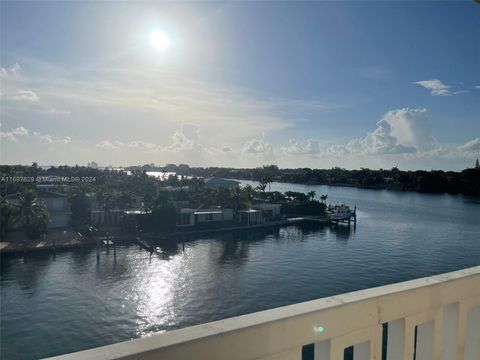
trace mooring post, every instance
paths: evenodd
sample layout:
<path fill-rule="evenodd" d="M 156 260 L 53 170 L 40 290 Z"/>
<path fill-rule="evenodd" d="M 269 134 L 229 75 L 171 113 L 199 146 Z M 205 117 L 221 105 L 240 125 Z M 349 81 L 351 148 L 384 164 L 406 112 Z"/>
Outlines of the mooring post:
<path fill-rule="evenodd" d="M 53 255 L 56 256 L 56 240 L 54 236 L 52 240 L 53 250 Z M 44 240 L 46 240 L 46 235 L 44 232 Z"/>
<path fill-rule="evenodd" d="M 99 239 L 97 235 L 96 244 L 96 252 L 97 262 L 100 258 L 100 252 Z"/>

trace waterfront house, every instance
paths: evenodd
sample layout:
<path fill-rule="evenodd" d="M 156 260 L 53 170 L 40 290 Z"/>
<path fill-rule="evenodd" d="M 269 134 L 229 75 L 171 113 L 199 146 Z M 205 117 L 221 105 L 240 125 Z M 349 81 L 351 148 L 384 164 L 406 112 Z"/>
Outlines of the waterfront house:
<path fill-rule="evenodd" d="M 280 218 L 281 214 L 281 210 L 282 204 L 271 203 L 261 202 L 263 203 L 254 204 L 253 207 L 254 209 L 263 211 L 265 220 L 272 220 Z"/>
<path fill-rule="evenodd" d="M 239 187 L 240 183 L 239 181 L 232 180 L 226 179 L 219 177 L 209 177 L 211 178 L 206 178 L 204 184 L 205 188 L 214 190 L 216 189 L 223 188 L 234 189 Z"/>
<path fill-rule="evenodd" d="M 255 225 L 264 223 L 265 221 L 263 210 L 247 209 L 249 210 L 240 210 L 238 213 L 238 220 L 239 224 L 248 226 L 251 225 Z"/>
<path fill-rule="evenodd" d="M 68 198 L 65 194 L 58 193 L 53 191 L 39 190 L 37 193 L 38 198 L 46 204 L 47 210 L 49 214 L 49 221 L 47 226 L 49 229 L 58 228 L 65 228 L 70 226 L 71 220 L 71 213 Z M 15 205 L 19 204 L 18 194 L 11 194 L 4 197 L 8 202 Z"/>
<path fill-rule="evenodd" d="M 205 209 L 201 209 L 182 208 L 180 211 L 179 220 L 176 227 L 188 227 L 199 226 L 218 225 L 232 223 L 233 221 L 233 210 L 227 208 Z"/>

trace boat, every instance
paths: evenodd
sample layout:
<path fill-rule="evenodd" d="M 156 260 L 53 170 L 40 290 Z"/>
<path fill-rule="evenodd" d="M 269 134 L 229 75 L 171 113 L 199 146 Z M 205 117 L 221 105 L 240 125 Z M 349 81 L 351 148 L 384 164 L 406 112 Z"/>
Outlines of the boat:
<path fill-rule="evenodd" d="M 350 218 L 354 215 L 354 211 L 350 209 L 351 208 L 347 205 L 343 204 L 338 204 L 334 205 L 329 205 L 327 209 L 327 214 L 331 220 L 335 221 L 350 220 Z"/>

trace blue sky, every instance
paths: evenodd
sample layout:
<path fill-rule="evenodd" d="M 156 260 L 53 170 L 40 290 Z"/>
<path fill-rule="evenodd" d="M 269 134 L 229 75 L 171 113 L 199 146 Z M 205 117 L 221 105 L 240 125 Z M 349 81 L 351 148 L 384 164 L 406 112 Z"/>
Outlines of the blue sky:
<path fill-rule="evenodd" d="M 102 2 L 38 2 L 1 2 L 1 163 L 82 164 L 95 160 L 104 165 L 185 163 L 204 166 L 256 166 L 273 162 L 282 167 L 380 167 L 461 169 L 472 165 L 480 153 L 480 6 L 474 2 L 269 2 L 202 3 Z M 167 34 L 171 45 L 163 52 L 152 47 L 148 40 L 155 29 Z"/>

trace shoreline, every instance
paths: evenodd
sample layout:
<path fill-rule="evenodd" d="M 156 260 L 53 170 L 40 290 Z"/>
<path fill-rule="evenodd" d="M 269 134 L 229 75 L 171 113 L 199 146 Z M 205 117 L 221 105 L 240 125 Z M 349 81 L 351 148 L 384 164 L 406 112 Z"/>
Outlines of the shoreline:
<path fill-rule="evenodd" d="M 192 230 L 182 230 L 169 233 L 147 233 L 143 234 L 145 241 L 151 245 L 156 240 L 164 240 L 172 239 L 176 241 L 179 237 L 191 235 L 195 235 L 233 231 L 252 230 L 274 227 L 280 227 L 294 225 L 299 225 L 303 223 L 332 224 L 333 222 L 326 217 L 310 216 L 305 217 L 295 217 L 253 225 L 245 226 L 233 226 L 214 228 L 207 228 Z M 104 245 L 105 236 L 91 239 L 77 235 L 70 238 L 58 239 L 36 240 L 4 241 L 0 242 L 0 255 L 7 254 L 13 254 L 42 251 L 53 251 L 53 252 L 88 246 L 95 246 L 99 240 Z M 113 243 L 121 244 L 138 242 L 135 234 L 123 234 L 115 236 L 113 233 L 110 238 Z"/>

